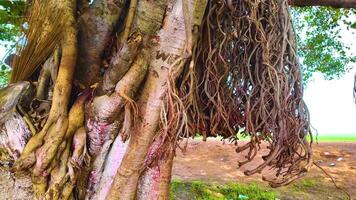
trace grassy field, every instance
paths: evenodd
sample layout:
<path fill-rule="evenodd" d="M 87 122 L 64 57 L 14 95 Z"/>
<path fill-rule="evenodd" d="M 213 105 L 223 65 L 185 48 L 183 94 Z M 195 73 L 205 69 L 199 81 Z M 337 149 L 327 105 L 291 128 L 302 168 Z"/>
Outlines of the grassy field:
<path fill-rule="evenodd" d="M 320 133 L 317 137 L 317 141 L 320 142 L 356 142 L 356 134 L 354 135 L 345 135 L 341 134 L 329 135 L 320 135 Z"/>
<path fill-rule="evenodd" d="M 326 199 L 341 200 L 347 199 L 345 195 L 339 193 L 341 192 L 336 190 L 336 195 L 329 192 L 330 191 L 335 191 L 334 186 L 326 185 L 322 178 L 306 178 L 295 182 L 288 186 L 279 188 L 271 188 L 259 182 L 243 183 L 231 183 L 225 184 L 213 183 L 209 183 L 201 181 L 181 181 L 176 179 L 172 181 L 170 196 L 170 200 L 279 200 L 283 199 L 294 200 L 322 200 Z"/>
<path fill-rule="evenodd" d="M 221 185 L 222 184 L 207 183 L 199 181 L 184 182 L 177 180 L 173 180 L 171 187 L 171 193 L 170 200 L 233 200 L 243 200 L 247 199 L 260 200 L 276 200 L 276 194 L 269 188 L 256 184 L 248 184 L 232 183 Z"/>

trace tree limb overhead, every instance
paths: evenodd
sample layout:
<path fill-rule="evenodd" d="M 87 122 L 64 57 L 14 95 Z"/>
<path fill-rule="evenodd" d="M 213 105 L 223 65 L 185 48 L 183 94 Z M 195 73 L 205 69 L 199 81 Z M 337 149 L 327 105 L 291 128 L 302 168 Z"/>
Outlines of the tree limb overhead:
<path fill-rule="evenodd" d="M 328 6 L 336 8 L 356 8 L 356 0 L 289 0 L 289 5 L 294 6 L 301 6 L 299 7 L 308 6 Z"/>

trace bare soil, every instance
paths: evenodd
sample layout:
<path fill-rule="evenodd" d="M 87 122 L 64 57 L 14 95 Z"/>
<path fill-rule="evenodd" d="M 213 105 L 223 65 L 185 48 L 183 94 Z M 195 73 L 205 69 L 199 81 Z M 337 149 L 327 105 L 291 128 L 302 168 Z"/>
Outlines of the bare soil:
<path fill-rule="evenodd" d="M 313 166 L 307 176 L 287 186 L 275 189 L 271 189 L 266 182 L 262 182 L 262 175 L 269 175 L 268 171 L 248 177 L 243 174 L 244 170 L 257 166 L 261 160 L 256 159 L 248 165 L 238 169 L 237 161 L 244 159 L 244 155 L 235 153 L 235 145 L 218 141 L 211 141 L 205 142 L 193 140 L 188 142 L 187 151 L 184 153 L 178 150 L 173 167 L 173 178 L 187 181 L 198 180 L 223 184 L 228 182 L 251 183 L 256 183 L 269 190 L 275 191 L 279 199 L 284 200 L 328 200 L 347 199 L 343 192 L 334 187 L 329 178 L 325 176 L 321 170 Z M 324 142 L 314 145 L 314 160 L 336 179 L 336 183 L 350 193 L 352 198 L 356 200 L 356 143 L 336 143 Z M 9 173 L 0 169 L 0 200 L 31 199 L 31 183 L 29 177 L 24 177 L 15 181 L 14 177 L 11 177 Z M 261 150 L 259 157 L 268 151 Z"/>
<path fill-rule="evenodd" d="M 268 184 L 262 181 L 262 175 L 270 174 L 267 169 L 261 174 L 249 176 L 243 174 L 244 170 L 257 166 L 262 160 L 258 159 L 239 169 L 237 163 L 244 159 L 244 155 L 235 153 L 236 146 L 232 144 L 219 141 L 209 141 L 205 142 L 201 141 L 191 140 L 188 144 L 186 152 L 178 151 L 174 162 L 173 171 L 173 178 L 187 181 L 196 180 L 218 183 L 238 182 L 247 183 L 257 183 L 264 187 L 268 187 Z M 314 156 L 314 160 L 328 172 L 331 176 L 335 178 L 337 185 L 343 188 L 351 194 L 352 199 L 356 199 L 356 143 L 340 143 L 322 142 L 313 146 Z M 280 199 L 307 199 L 314 200 L 318 199 L 322 200 L 331 199 L 347 199 L 346 195 L 335 187 L 329 178 L 317 167 L 313 166 L 306 176 L 285 187 L 274 189 Z M 263 149 L 259 156 L 266 154 L 267 150 Z"/>

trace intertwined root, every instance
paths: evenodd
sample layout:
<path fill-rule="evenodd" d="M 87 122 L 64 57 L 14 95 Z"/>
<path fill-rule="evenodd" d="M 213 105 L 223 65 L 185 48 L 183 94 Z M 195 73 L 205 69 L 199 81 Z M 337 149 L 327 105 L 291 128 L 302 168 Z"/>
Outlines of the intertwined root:
<path fill-rule="evenodd" d="M 67 118 L 60 116 L 57 121 L 54 122 L 49 125 L 46 124 L 42 131 L 31 138 L 19 160 L 15 163 L 15 170 L 25 170 L 34 164 L 33 172 L 34 188 L 38 196 L 49 195 L 53 198 L 61 193 L 63 188 L 61 187 L 69 187 L 69 182 L 73 185 L 75 181 L 75 177 L 74 168 L 78 168 L 83 164 L 84 160 L 87 156 L 86 154 L 85 139 L 86 135 L 84 127 L 84 105 L 85 101 L 90 94 L 90 91 L 86 91 L 79 97 L 72 107 Z M 73 154 L 69 151 L 74 138 L 74 150 Z M 50 175 L 50 185 L 47 191 L 48 181 L 48 175 Z M 52 121 L 55 120 L 48 120 L 48 123 Z"/>
<path fill-rule="evenodd" d="M 204 20 L 196 50 L 196 57 L 192 76 L 190 68 L 185 71 L 177 94 L 182 102 L 175 105 L 182 104 L 184 109 L 172 110 L 178 114 L 184 112 L 188 114 L 188 121 L 189 132 L 193 135 L 197 132 L 206 133 L 213 136 L 218 134 L 235 142 L 239 139 L 235 135 L 243 130 L 243 134 L 250 136 L 251 140 L 245 145 L 237 148 L 237 153 L 246 153 L 246 161 L 241 161 L 240 165 L 246 164 L 255 158 L 262 142 L 267 141 L 270 153 L 263 157 L 264 163 L 254 169 L 248 170 L 244 173 L 248 175 L 260 172 L 268 165 L 277 170 L 275 176 L 280 176 L 280 180 L 271 180 L 272 185 L 283 185 L 305 173 L 311 165 L 311 144 L 304 139 L 309 133 L 309 118 L 307 109 L 302 99 L 303 92 L 300 68 L 297 58 L 293 29 L 288 11 L 288 1 L 210 1 Z M 168 113 L 173 113 L 169 109 Z"/>
<path fill-rule="evenodd" d="M 72 89 L 72 81 L 75 68 L 77 51 L 76 32 L 74 15 L 75 9 L 75 2 L 66 0 L 60 1 L 53 1 L 49 0 L 45 7 L 51 8 L 53 12 L 60 13 L 60 17 L 56 19 L 48 18 L 48 24 L 55 23 L 50 20 L 57 20 L 64 24 L 59 31 L 62 35 L 61 44 L 55 44 L 59 45 L 62 51 L 58 74 L 54 86 L 52 106 L 47 120 L 41 131 L 33 136 L 29 141 L 23 151 L 20 158 L 16 162 L 13 169 L 18 171 L 27 170 L 33 166 L 32 175 L 33 178 L 34 192 L 39 199 L 44 197 L 48 187 L 48 181 L 50 181 L 50 188 L 49 193 L 53 193 L 54 198 L 59 195 L 63 186 L 67 182 L 64 177 L 66 177 L 68 169 L 67 164 L 70 154 L 70 148 L 74 132 L 84 125 L 84 102 L 91 92 L 84 92 L 76 101 L 68 113 L 68 108 L 70 96 Z M 38 89 L 40 94 L 43 88 L 42 84 Z M 44 5 L 44 3 L 35 1 L 35 4 Z M 30 27 L 36 25 L 36 22 L 31 22 Z M 37 10 L 32 10 L 32 12 L 40 12 Z M 26 53 L 22 57 L 28 56 Z M 54 184 L 56 189 L 52 188 Z M 46 13 L 51 15 L 51 12 Z M 63 154 L 63 157 L 58 157 Z"/>

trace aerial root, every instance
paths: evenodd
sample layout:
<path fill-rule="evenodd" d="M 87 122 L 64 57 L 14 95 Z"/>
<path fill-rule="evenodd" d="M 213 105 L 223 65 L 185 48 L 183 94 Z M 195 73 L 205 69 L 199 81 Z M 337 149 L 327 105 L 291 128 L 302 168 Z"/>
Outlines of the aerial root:
<path fill-rule="evenodd" d="M 270 153 L 264 159 L 264 163 L 245 172 L 248 175 L 261 172 L 265 167 L 269 166 L 276 170 L 275 176 L 283 175 L 283 179 L 271 181 L 288 183 L 308 170 L 308 165 L 311 155 L 311 146 L 304 138 L 310 133 L 308 111 L 302 99 L 303 92 L 300 66 L 297 59 L 295 43 L 288 8 L 287 1 L 266 0 L 240 1 L 235 2 L 227 1 L 209 1 L 197 43 L 193 42 L 191 62 L 183 67 L 182 74 L 176 77 L 171 73 L 167 98 L 166 112 L 168 116 L 163 119 L 166 129 L 175 133 L 168 138 L 175 138 L 191 136 L 197 133 L 207 133 L 207 136 L 214 136 L 218 134 L 238 144 L 236 133 L 240 133 L 244 136 L 249 136 L 250 142 L 237 148 L 236 152 L 240 153 L 246 150 L 246 159 L 239 162 L 240 166 L 248 163 L 255 158 L 265 140 Z M 191 20 L 185 17 L 185 21 Z M 191 33 L 189 29 L 185 33 Z"/>

